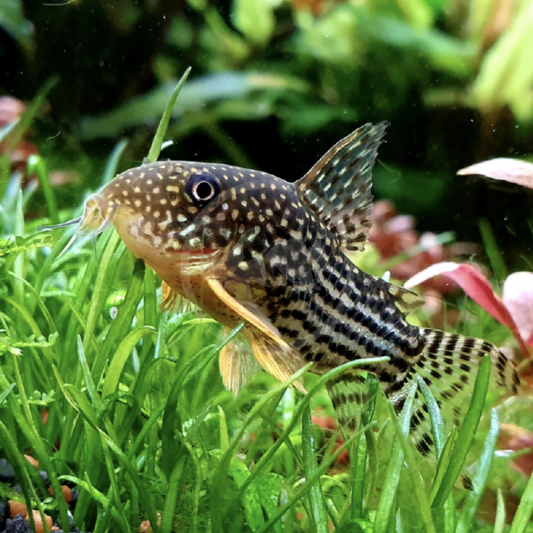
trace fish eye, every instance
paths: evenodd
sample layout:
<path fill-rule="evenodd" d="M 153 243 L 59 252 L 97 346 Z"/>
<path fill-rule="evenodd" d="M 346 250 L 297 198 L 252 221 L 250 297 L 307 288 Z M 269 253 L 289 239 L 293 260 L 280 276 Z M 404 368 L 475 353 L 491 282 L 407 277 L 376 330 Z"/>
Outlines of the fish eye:
<path fill-rule="evenodd" d="M 207 174 L 194 174 L 189 180 L 187 184 L 187 192 L 189 196 L 195 204 L 204 205 L 220 193 L 220 185 L 218 181 L 214 176 Z"/>

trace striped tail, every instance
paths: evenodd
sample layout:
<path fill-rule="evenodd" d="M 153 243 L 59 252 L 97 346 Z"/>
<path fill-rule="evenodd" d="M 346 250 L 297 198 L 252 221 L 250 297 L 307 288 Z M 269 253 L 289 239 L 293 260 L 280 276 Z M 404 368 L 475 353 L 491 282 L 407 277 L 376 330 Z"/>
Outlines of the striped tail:
<path fill-rule="evenodd" d="M 518 376 L 511 362 L 492 344 L 486 341 L 431 329 L 420 329 L 424 346 L 416 361 L 399 382 L 382 381 L 381 384 L 385 394 L 398 412 L 402 409 L 413 379 L 418 375 L 426 382 L 440 407 L 442 416 L 448 431 L 451 424 L 459 426 L 469 406 L 478 368 L 483 356 L 488 353 L 493 365 L 490 387 L 494 389 L 504 389 L 508 392 L 516 393 L 519 382 Z M 332 381 L 327 387 L 340 424 L 343 428 L 353 429 L 359 425 L 362 410 L 367 397 L 365 380 L 358 376 L 347 373 Z M 417 391 L 411 425 L 411 435 L 418 450 L 425 455 L 431 455 L 434 447 L 430 420 L 422 393 Z M 380 372 L 378 368 L 376 374 L 379 380 Z"/>
<path fill-rule="evenodd" d="M 431 329 L 421 329 L 421 334 L 425 341 L 425 346 L 418 361 L 414 364 L 406 376 L 405 383 L 399 391 L 395 392 L 388 391 L 385 385 L 385 393 L 398 411 L 402 408 L 409 389 L 410 380 L 419 375 L 427 384 L 441 409 L 441 413 L 448 430 L 451 424 L 456 426 L 460 425 L 469 406 L 478 369 L 484 355 L 490 355 L 492 366 L 490 389 L 503 389 L 511 393 L 516 393 L 519 383 L 519 378 L 512 364 L 496 346 L 484 340 L 453 334 Z M 418 390 L 411 423 L 412 437 L 419 451 L 426 454 L 432 450 L 433 442 L 430 420 L 422 393 Z"/>

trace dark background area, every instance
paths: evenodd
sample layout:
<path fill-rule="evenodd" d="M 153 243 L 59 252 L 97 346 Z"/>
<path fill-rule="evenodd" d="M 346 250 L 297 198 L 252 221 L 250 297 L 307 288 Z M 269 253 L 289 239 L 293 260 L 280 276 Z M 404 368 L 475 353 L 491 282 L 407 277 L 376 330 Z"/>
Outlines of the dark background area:
<path fill-rule="evenodd" d="M 458 169 L 491 157 L 524 157 L 533 152 L 532 114 L 523 111 L 523 87 L 532 87 L 533 73 L 518 71 L 524 46 L 508 47 L 505 37 L 521 35 L 518 19 L 525 16 L 517 1 L 495 2 L 491 13 L 478 14 L 474 1 L 420 0 L 405 11 L 405 3 L 388 0 L 369 2 L 302 0 L 285 1 L 129 0 L 7 0 L 0 37 L 0 93 L 30 103 L 50 78 L 56 80 L 31 127 L 31 138 L 51 169 L 76 171 L 80 178 L 75 186 L 66 185 L 61 197 L 65 208 L 81 204 L 84 192 L 98 188 L 107 157 L 121 138 L 129 140 L 120 168 L 137 166 L 145 156 L 161 112 L 161 91 L 175 83 L 188 66 L 193 67 L 183 108 L 178 107 L 168 135 L 176 144 L 162 152 L 162 158 L 214 161 L 257 167 L 294 182 L 334 143 L 363 123 L 385 120 L 391 123 L 375 169 L 375 196 L 392 200 L 399 211 L 414 215 L 420 230 L 455 231 L 458 240 L 480 241 L 479 219 L 487 219 L 508 263 L 529 260 L 531 236 L 531 194 L 524 189 L 496 184 L 484 178 L 455 176 Z"/>

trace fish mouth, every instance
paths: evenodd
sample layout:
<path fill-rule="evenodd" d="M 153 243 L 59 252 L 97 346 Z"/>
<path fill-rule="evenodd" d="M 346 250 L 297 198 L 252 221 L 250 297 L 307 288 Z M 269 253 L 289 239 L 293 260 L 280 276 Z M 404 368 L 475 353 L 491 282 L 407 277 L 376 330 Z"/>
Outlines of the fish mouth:
<path fill-rule="evenodd" d="M 116 211 L 120 204 L 118 203 L 113 203 L 102 208 L 103 200 L 99 195 L 93 194 L 85 201 L 84 210 L 78 229 L 78 233 L 94 233 L 96 236 L 103 232 L 106 228 L 110 226 L 113 221 Z"/>

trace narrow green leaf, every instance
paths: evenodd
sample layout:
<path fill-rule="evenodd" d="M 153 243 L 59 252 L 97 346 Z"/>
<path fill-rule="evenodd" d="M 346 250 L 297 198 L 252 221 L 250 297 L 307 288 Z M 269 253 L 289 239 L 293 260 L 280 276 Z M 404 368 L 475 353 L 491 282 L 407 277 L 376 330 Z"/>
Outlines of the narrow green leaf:
<path fill-rule="evenodd" d="M 104 399 L 112 393 L 117 391 L 120 378 L 125 365 L 133 349 L 137 344 L 145 335 L 150 334 L 156 336 L 157 332 L 152 326 L 145 326 L 132 330 L 122 341 L 117 348 L 107 371 L 102 391 L 102 399 Z"/>
<path fill-rule="evenodd" d="M 351 461 L 351 471 L 353 480 L 352 487 L 352 500 L 351 519 L 357 519 L 363 517 L 363 510 L 365 494 L 369 487 L 367 481 L 366 476 L 368 453 L 368 446 L 373 444 L 373 437 L 370 430 L 360 435 L 355 443 L 352 453 L 354 457 Z M 378 379 L 372 374 L 368 374 L 366 379 L 369 394 L 368 399 L 365 403 L 361 418 L 363 425 L 367 425 L 371 423 L 375 408 L 378 390 L 381 388 Z"/>
<path fill-rule="evenodd" d="M 175 88 L 164 111 L 155 134 L 147 157 L 145 163 L 153 163 L 158 159 L 163 141 L 170 121 L 176 100 L 190 73 L 193 68 L 189 67 L 182 76 Z"/>
<path fill-rule="evenodd" d="M 100 407 L 101 403 L 101 399 L 96 389 L 85 355 L 83 343 L 81 336 L 78 336 L 78 357 L 83 376 L 88 393 L 93 405 L 96 410 Z"/>
<path fill-rule="evenodd" d="M 524 533 L 531 523 L 531 519 L 533 515 L 533 476 L 530 476 L 528 483 L 524 492 L 522 495 L 519 506 L 514 517 L 511 528 L 509 533 Z"/>
<path fill-rule="evenodd" d="M 15 383 L 11 383 L 7 389 L 3 391 L 0 395 L 0 405 L 3 403 L 15 387 L 16 385 Z"/>
<path fill-rule="evenodd" d="M 497 412 L 493 409 L 491 413 L 491 422 L 489 431 L 485 441 L 483 449 L 479 459 L 476 474 L 472 481 L 474 489 L 467 494 L 457 525 L 457 533 L 468 533 L 483 494 L 496 447 L 499 430 L 499 422 Z"/>
<path fill-rule="evenodd" d="M 103 187 L 113 179 L 117 172 L 118 164 L 123 153 L 128 143 L 128 141 L 122 138 L 115 146 L 112 152 L 107 161 L 105 169 L 102 177 L 101 186 Z"/>
<path fill-rule="evenodd" d="M 382 495 L 377 508 L 374 524 L 375 528 L 375 533 L 387 533 L 389 524 L 392 519 L 393 510 L 404 458 L 404 449 L 400 441 L 396 440 L 393 447 L 382 491 Z M 408 394 L 399 420 L 399 424 L 396 435 L 402 434 L 406 436 L 408 435 L 414 400 L 417 389 L 415 384 Z"/>
<path fill-rule="evenodd" d="M 283 443 L 290 439 L 290 433 L 303 411 L 306 405 L 317 391 L 327 383 L 327 381 L 347 370 L 351 368 L 388 361 L 387 357 L 378 358 L 364 359 L 347 363 L 333 369 L 321 377 L 300 403 L 297 408 L 293 413 L 291 419 L 286 425 L 283 432 L 277 440 L 261 458 L 246 483 L 251 483 L 254 479 L 257 472 L 268 462 Z M 274 391 L 281 392 L 286 388 L 281 383 L 277 388 L 270 391 L 268 395 L 261 399 L 250 412 L 240 431 L 233 439 L 231 446 L 236 447 L 238 443 L 243 436 L 247 426 L 260 410 L 265 403 L 275 396 Z M 291 383 L 305 372 L 309 365 L 306 365 L 291 377 L 285 384 Z"/>
<path fill-rule="evenodd" d="M 396 437 L 403 449 L 404 456 L 407 467 L 406 472 L 411 481 L 411 485 L 417 504 L 418 509 L 420 513 L 421 522 L 428 533 L 437 533 L 433 521 L 430 503 L 426 490 L 419 473 L 418 464 L 413 448 L 407 437 L 408 433 L 405 432 L 405 428 L 401 427 L 391 403 L 389 405 L 392 420 L 396 430 Z M 402 518 L 399 512 L 396 518 Z"/>
<path fill-rule="evenodd" d="M 316 452 L 309 406 L 308 405 L 302 414 L 302 446 L 304 465 L 305 478 L 309 479 L 318 471 Z M 315 527 L 316 533 L 328 533 L 328 518 L 321 485 L 320 477 L 315 484 L 310 488 L 309 497 L 312 517 Z"/>
<path fill-rule="evenodd" d="M 49 175 L 44 159 L 38 155 L 31 155 L 28 160 L 28 169 L 27 171 L 29 175 L 36 173 L 41 185 L 44 195 L 50 219 L 53 225 L 61 223 L 60 221 L 57 203 L 53 189 L 50 182 Z"/>
<path fill-rule="evenodd" d="M 497 488 L 497 504 L 496 515 L 494 525 L 494 529 L 493 533 L 503 533 L 505 528 L 506 520 L 506 513 L 505 502 L 501 488 Z"/>
<path fill-rule="evenodd" d="M 480 220 L 479 224 L 481 235 L 483 242 L 483 247 L 489 259 L 492 270 L 497 281 L 502 282 L 507 278 L 507 271 L 504 260 L 500 251 L 488 220 L 484 218 Z"/>
<path fill-rule="evenodd" d="M 445 436 L 443 419 L 442 418 L 439 407 L 433 395 L 424 380 L 419 376 L 417 376 L 418 387 L 420 388 L 427 406 L 430 418 L 437 456 L 437 459 L 440 459 L 445 443 Z"/>
<path fill-rule="evenodd" d="M 460 474 L 469 452 L 475 436 L 483 410 L 486 396 L 489 384 L 491 368 L 491 361 L 489 356 L 485 355 L 480 365 L 476 379 L 470 405 L 458 434 L 454 449 L 451 455 L 450 462 L 438 491 L 433 502 L 432 507 L 437 509 L 443 506 Z"/>
<path fill-rule="evenodd" d="M 178 501 L 181 486 L 179 484 L 189 457 L 189 454 L 182 454 L 177 459 L 169 479 L 168 488 L 168 492 L 166 495 L 161 527 L 161 533 L 171 533 L 174 531 L 175 521 L 175 511 Z M 184 450 L 185 446 L 181 446 L 179 450 Z"/>

